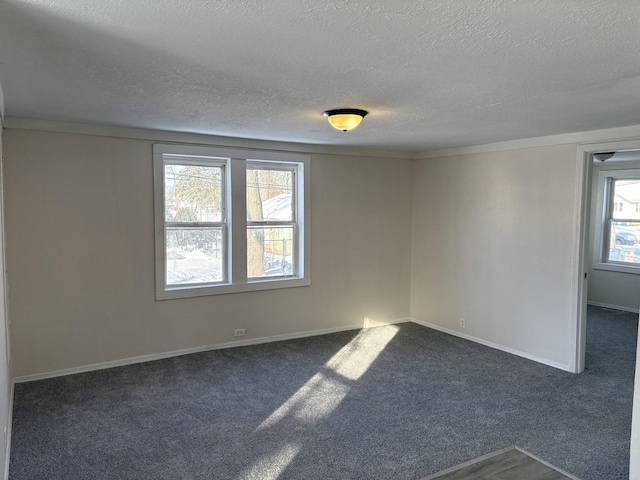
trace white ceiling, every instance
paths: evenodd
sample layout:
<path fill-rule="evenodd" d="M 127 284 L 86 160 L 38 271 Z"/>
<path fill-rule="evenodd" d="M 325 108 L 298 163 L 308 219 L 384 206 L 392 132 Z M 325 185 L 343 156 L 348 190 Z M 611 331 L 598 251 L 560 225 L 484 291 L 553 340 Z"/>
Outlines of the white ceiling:
<path fill-rule="evenodd" d="M 317 144 L 348 145 L 419 151 L 640 124 L 640 0 L 431 0 L 413 1 L 339 0 L 0 0 L 0 81 L 4 90 L 7 116 L 64 120 Z M 323 110 L 342 107 L 362 108 L 371 111 L 358 129 L 347 134 L 332 129 L 321 115 Z"/>

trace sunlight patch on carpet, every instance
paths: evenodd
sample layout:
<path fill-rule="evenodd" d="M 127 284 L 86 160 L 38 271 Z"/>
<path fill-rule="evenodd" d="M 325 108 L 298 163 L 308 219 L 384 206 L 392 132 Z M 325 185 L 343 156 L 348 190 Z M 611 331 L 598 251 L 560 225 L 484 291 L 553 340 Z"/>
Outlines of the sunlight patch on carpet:
<path fill-rule="evenodd" d="M 279 478 L 282 473 L 298 454 L 302 446 L 295 444 L 287 444 L 278 450 L 262 457 L 249 468 L 242 473 L 238 478 L 242 480 L 275 480 Z"/>
<path fill-rule="evenodd" d="M 257 427 L 256 432 L 274 426 L 284 418 L 292 416 L 304 424 L 313 425 L 330 415 L 339 405 L 351 389 L 351 383 L 358 380 L 369 368 L 399 330 L 395 325 L 364 329 L 350 342 L 346 345 L 327 362 L 322 371 L 318 372 L 282 405 Z"/>

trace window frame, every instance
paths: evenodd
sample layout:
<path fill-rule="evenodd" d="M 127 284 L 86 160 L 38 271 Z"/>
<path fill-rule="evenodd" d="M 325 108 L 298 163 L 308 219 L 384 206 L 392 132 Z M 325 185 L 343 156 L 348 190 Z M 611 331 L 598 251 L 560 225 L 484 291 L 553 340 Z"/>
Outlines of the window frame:
<path fill-rule="evenodd" d="M 271 220 L 251 221 L 247 219 L 247 224 L 246 231 L 248 232 L 251 227 L 261 228 L 276 227 L 284 227 L 291 226 L 293 229 L 293 238 L 292 255 L 295 259 L 292 274 L 275 277 L 255 277 L 247 278 L 247 282 L 260 282 L 275 279 L 297 278 L 300 270 L 299 243 L 298 220 L 299 216 L 297 199 L 299 198 L 298 169 L 294 164 L 290 163 L 276 162 L 260 160 L 247 160 L 245 170 L 245 172 L 251 169 L 256 170 L 287 171 L 292 173 L 292 219 L 289 221 L 275 221 Z"/>
<path fill-rule="evenodd" d="M 613 216 L 615 207 L 613 186 L 615 181 L 620 180 L 640 180 L 640 168 L 627 168 L 625 169 L 603 169 L 598 172 L 598 188 L 595 233 L 595 243 L 593 263 L 593 268 L 597 270 L 602 270 L 634 274 L 640 274 L 640 264 L 636 265 L 632 265 L 628 263 L 608 260 L 608 252 L 610 247 L 611 225 L 613 221 L 619 222 L 629 221 L 635 223 L 640 223 L 640 220 L 619 218 L 614 220 Z"/>
<path fill-rule="evenodd" d="M 311 222 L 310 195 L 310 156 L 296 153 L 182 145 L 153 144 L 155 271 L 155 300 L 162 300 L 265 290 L 307 286 L 311 285 L 310 256 L 310 226 Z M 225 206 L 222 221 L 226 224 L 223 266 L 223 282 L 170 286 L 166 285 L 166 232 L 164 188 L 165 179 L 164 172 L 165 158 L 171 158 L 172 163 L 183 164 L 172 160 L 190 158 L 195 162 L 212 165 L 216 162 L 224 162 L 223 202 Z M 265 168 L 286 166 L 295 170 L 294 181 L 294 208 L 296 219 L 294 250 L 297 269 L 292 276 L 247 278 L 247 233 L 248 225 L 246 209 L 246 176 L 247 166 L 265 163 Z"/>
<path fill-rule="evenodd" d="M 164 236 L 163 248 L 166 249 L 166 231 L 171 228 L 199 229 L 214 228 L 221 228 L 223 241 L 222 262 L 222 277 L 221 281 L 196 284 L 192 283 L 180 284 L 179 287 L 175 284 L 168 285 L 166 275 L 166 258 L 163 253 L 163 286 L 164 290 L 178 288 L 188 288 L 223 285 L 227 283 L 229 269 L 228 260 L 228 245 L 230 237 L 228 230 L 229 230 L 227 197 L 226 192 L 228 188 L 226 176 L 228 165 L 224 158 L 191 156 L 187 155 L 164 154 L 162 168 L 162 194 L 163 208 Z M 165 194 L 164 184 L 165 176 L 165 168 L 168 165 L 181 165 L 211 167 L 218 167 L 222 169 L 221 176 L 221 209 L 219 222 L 167 222 L 166 217 Z M 170 159 L 165 158 L 165 155 Z"/>

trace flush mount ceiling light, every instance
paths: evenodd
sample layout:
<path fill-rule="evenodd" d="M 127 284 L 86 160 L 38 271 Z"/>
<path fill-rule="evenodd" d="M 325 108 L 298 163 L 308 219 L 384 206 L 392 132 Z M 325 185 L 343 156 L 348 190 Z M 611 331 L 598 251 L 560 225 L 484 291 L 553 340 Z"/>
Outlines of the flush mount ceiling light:
<path fill-rule="evenodd" d="M 323 114 L 327 119 L 331 126 L 338 130 L 341 130 L 345 132 L 356 128 L 368 113 L 367 111 L 359 109 L 353 109 L 348 108 L 344 109 L 336 109 L 323 112 Z"/>
<path fill-rule="evenodd" d="M 608 160 L 614 156 L 615 152 L 601 152 L 603 153 L 598 153 L 594 154 L 594 159 L 599 161 L 604 163 L 607 159 Z"/>

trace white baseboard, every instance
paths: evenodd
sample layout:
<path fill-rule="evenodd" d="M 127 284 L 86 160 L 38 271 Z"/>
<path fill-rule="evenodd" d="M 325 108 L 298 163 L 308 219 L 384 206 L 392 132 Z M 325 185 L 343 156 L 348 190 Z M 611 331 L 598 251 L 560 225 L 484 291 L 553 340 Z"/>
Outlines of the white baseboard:
<path fill-rule="evenodd" d="M 639 309 L 637 307 L 636 309 L 627 307 L 609 304 L 605 303 L 595 302 L 588 301 L 587 304 L 588 305 L 612 309 L 629 312 L 634 313 L 639 313 Z"/>
<path fill-rule="evenodd" d="M 383 322 L 370 320 L 366 325 L 359 324 L 287 334 L 277 335 L 191 348 L 134 357 L 104 362 L 83 366 L 17 377 L 13 378 L 14 383 L 20 383 L 75 374 L 140 363 L 208 351 L 267 343 L 292 339 L 309 337 L 351 330 L 410 322 L 499 350 L 559 369 L 573 373 L 569 366 L 476 337 L 413 318 L 402 318 Z M 12 396 L 11 401 L 13 401 L 13 383 L 12 385 Z"/>
<path fill-rule="evenodd" d="M 14 377 L 13 382 L 21 383 L 57 377 L 129 365 L 208 351 L 267 343 L 286 340 L 309 337 L 352 330 L 410 322 L 411 318 L 402 318 L 383 322 L 371 320 L 364 324 L 352 325 L 301 332 L 263 337 L 185 349 L 121 359 L 65 369 L 29 375 Z"/>
<path fill-rule="evenodd" d="M 410 320 L 417 324 L 445 333 L 471 341 L 477 343 L 518 356 L 540 363 L 569 372 L 574 373 L 570 367 L 571 366 L 552 361 L 548 359 L 527 353 L 476 337 L 420 320 L 413 318 Z"/>

